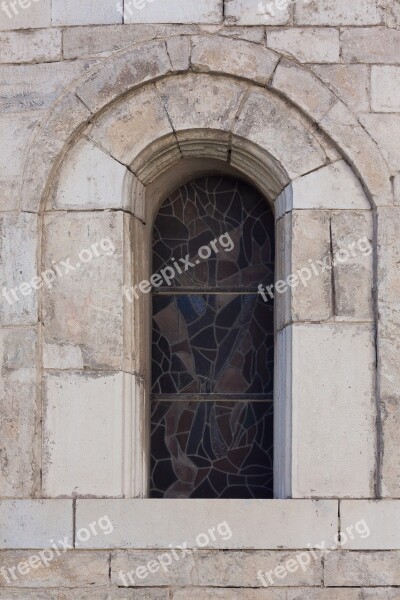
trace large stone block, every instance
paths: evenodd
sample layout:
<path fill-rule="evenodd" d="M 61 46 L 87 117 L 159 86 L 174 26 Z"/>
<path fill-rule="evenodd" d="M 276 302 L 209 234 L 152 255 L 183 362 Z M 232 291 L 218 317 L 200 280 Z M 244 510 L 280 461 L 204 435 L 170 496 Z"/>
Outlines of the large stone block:
<path fill-rule="evenodd" d="M 56 537 L 52 542 L 57 546 L 57 550 L 53 547 L 44 554 L 44 561 L 40 554 L 31 550 L 17 551 L 8 551 L 0 552 L 0 560 L 3 568 L 0 574 L 0 587 L 15 588 L 35 588 L 38 592 L 40 588 L 73 588 L 81 586 L 94 588 L 107 584 L 109 580 L 109 553 L 87 552 L 81 552 L 64 548 L 67 543 L 70 548 L 73 543 L 71 538 L 64 533 L 60 538 Z M 46 548 L 51 548 L 50 539 Z"/>
<path fill-rule="evenodd" d="M 326 26 L 371 25 L 384 24 L 384 11 L 379 0 L 354 0 L 350 3 L 346 0 L 337 0 L 333 3 L 329 0 L 316 0 L 311 1 L 299 0 L 294 7 L 294 20 L 296 24 L 303 25 L 322 25 Z"/>
<path fill-rule="evenodd" d="M 318 496 L 329 497 L 373 497 L 376 461 L 376 408 L 374 398 L 375 389 L 374 385 L 375 355 L 373 330 L 369 325 L 332 323 L 307 325 L 297 324 L 292 326 L 292 448 L 292 497 Z"/>
<path fill-rule="evenodd" d="M 79 495 L 106 496 L 121 496 L 125 493 L 124 484 L 124 411 L 128 409 L 134 399 L 129 392 L 129 383 L 130 375 L 121 373 L 75 372 L 60 371 L 46 374 L 44 384 L 44 455 L 43 482 L 45 494 L 50 497 Z M 97 514 L 95 506 L 90 518 Z M 86 526 L 81 522 L 80 527 Z M 128 453 L 125 460 L 129 460 Z"/>
<path fill-rule="evenodd" d="M 57 29 L 50 29 L 46 30 L 18 31 L 0 34 L 0 63 L 13 63 L 46 62 L 57 61 L 61 59 L 61 30 Z"/>
<path fill-rule="evenodd" d="M 333 540 L 338 526 L 337 518 L 338 510 L 337 502 L 333 500 L 269 500 L 267 512 L 264 500 L 225 500 L 219 503 L 212 500 L 194 499 L 189 502 L 185 500 L 157 499 L 137 499 L 93 500 L 79 499 L 77 503 L 76 523 L 78 528 L 90 521 L 92 514 L 107 514 L 114 526 L 113 532 L 107 536 L 92 538 L 81 546 L 85 548 L 167 549 L 186 542 L 188 549 L 198 546 L 205 541 L 198 542 L 199 533 L 208 536 L 208 548 L 223 549 L 288 549 L 316 547 L 323 540 Z M 229 527 L 231 535 L 217 535 L 211 536 L 208 530 L 221 524 Z"/>
<path fill-rule="evenodd" d="M 364 112 L 369 112 L 370 108 L 369 90 L 370 86 L 370 71 L 368 66 L 364 65 L 331 65 L 324 64 L 312 66 L 313 71 L 333 90 L 340 99 L 357 113 Z"/>
<path fill-rule="evenodd" d="M 0 319 L 1 325 L 34 325 L 37 321 L 38 302 L 37 297 L 37 287 L 32 284 L 37 274 L 36 260 L 37 244 L 37 216 L 27 213 L 0 213 L 0 285 L 2 289 L 2 296 L 0 306 Z"/>
<path fill-rule="evenodd" d="M 4 500 L 0 501 L 0 549 L 25 549 L 50 548 L 52 539 L 61 540 L 68 538 L 70 544 L 73 538 L 73 513 L 72 500 Z"/>
<path fill-rule="evenodd" d="M 279 25 L 285 25 L 289 23 L 291 15 L 290 12 L 290 3 L 280 3 L 279 7 L 276 3 L 267 6 L 258 0 L 225 0 L 224 14 L 226 23 L 230 25 L 234 24 L 243 25 L 255 25 L 262 24 L 270 26 Z"/>
<path fill-rule="evenodd" d="M 396 112 L 400 111 L 400 66 L 388 65 L 390 66 L 372 66 L 371 79 L 371 106 L 373 111 L 378 112 Z"/>
<path fill-rule="evenodd" d="M 52 26 L 59 26 L 83 25 L 98 24 L 109 24 L 122 23 L 123 5 L 123 0 L 96 0 L 95 3 L 90 0 L 69 0 L 68 4 L 63 0 L 52 0 Z"/>
<path fill-rule="evenodd" d="M 287 590 L 287 598 L 284 600 L 400 600 L 400 594 L 398 589 L 385 587 L 381 588 L 360 588 L 356 589 L 335 587 L 331 588 L 291 589 Z"/>
<path fill-rule="evenodd" d="M 355 536 L 354 539 L 349 539 L 346 545 L 346 550 L 400 550 L 400 542 L 398 532 L 400 525 L 400 500 L 384 500 L 372 501 L 362 500 L 343 500 L 340 505 L 341 525 L 341 529 L 344 531 L 349 527 L 362 520 L 366 523 L 370 532 L 370 536 Z M 392 553 L 396 558 L 394 563 L 399 564 L 399 552 Z"/>
<path fill-rule="evenodd" d="M 400 552 L 335 552 L 326 556 L 325 561 L 325 580 L 325 586 L 352 587 L 400 586 Z"/>
<path fill-rule="evenodd" d="M 398 59 L 400 52 L 400 31 L 392 30 L 385 27 L 380 28 L 369 28 L 347 29 L 341 32 L 341 54 L 343 62 L 358 63 L 370 63 L 374 64 L 381 63 L 385 64 L 394 63 L 398 63 Z"/>
<path fill-rule="evenodd" d="M 51 0 L 27 0 L 28 1 L 20 0 L 14 2 L 7 0 L 2 6 L 0 13 L 0 31 L 5 30 L 31 29 L 36 28 L 43 28 L 50 27 L 51 23 Z"/>
<path fill-rule="evenodd" d="M 2 382 L 0 392 L 1 419 L 0 424 L 0 497 L 30 497 L 38 492 L 40 481 L 40 404 L 37 399 L 36 388 L 36 355 L 37 349 L 35 329 L 6 329 L 0 331 L 0 345 Z"/>
<path fill-rule="evenodd" d="M 381 402 L 382 436 L 382 497 L 400 498 L 400 469 L 399 465 L 400 457 L 399 439 L 400 409 L 400 402 L 398 397 L 384 397 Z"/>
<path fill-rule="evenodd" d="M 181 2 L 181 0 L 170 0 L 167 2 L 154 2 L 154 0 L 125 0 L 124 7 L 124 23 L 178 23 L 213 24 L 222 22 L 223 5 L 222 0 L 199 0 L 196 2 Z"/>
<path fill-rule="evenodd" d="M 360 116 L 360 121 L 377 144 L 392 173 L 397 173 L 400 169 L 400 145 L 398 141 L 400 137 L 400 115 L 396 114 L 366 114 Z"/>
<path fill-rule="evenodd" d="M 267 30 L 267 46 L 281 53 L 294 57 L 303 63 L 335 63 L 339 62 L 339 31 L 335 29 L 313 28 L 290 28 L 276 31 L 272 30 Z"/>
<path fill-rule="evenodd" d="M 133 588 L 129 589 L 109 587 L 105 587 L 100 589 L 89 589 L 85 588 L 72 590 L 61 590 L 56 600 L 170 600 L 170 592 L 168 589 L 146 588 Z M 40 597 L 32 600 L 43 600 Z M 25 600 L 21 595 L 21 600 Z M 0 599 L 2 598 L 0 593 Z M 26 599 L 31 600 L 30 598 Z"/>
<path fill-rule="evenodd" d="M 229 588 L 225 589 L 209 588 L 187 588 L 185 589 L 177 590 L 173 591 L 172 600 L 199 600 L 201 593 L 201 599 L 204 600 L 287 600 L 287 591 L 284 589 L 251 589 L 247 588 L 239 589 Z"/>
<path fill-rule="evenodd" d="M 43 309 L 44 339 L 47 344 L 74 346 L 80 351 L 81 358 L 75 368 L 79 368 L 82 361 L 85 368 L 104 369 L 121 369 L 123 364 L 123 290 L 125 266 L 124 261 L 124 238 L 127 234 L 126 225 L 130 217 L 122 212 L 95 212 L 91 213 L 83 212 L 51 212 L 46 214 L 44 221 L 42 274 L 43 282 Z M 63 369 L 65 365 L 61 364 L 57 367 Z"/>

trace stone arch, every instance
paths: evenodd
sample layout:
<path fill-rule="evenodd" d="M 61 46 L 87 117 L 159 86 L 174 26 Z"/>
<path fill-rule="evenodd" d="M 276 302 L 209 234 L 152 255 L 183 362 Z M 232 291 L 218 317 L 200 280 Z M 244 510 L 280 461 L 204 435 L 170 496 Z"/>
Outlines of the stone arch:
<path fill-rule="evenodd" d="M 211 166 L 247 177 L 275 204 L 280 253 L 279 274 L 284 278 L 301 266 L 301 260 L 322 260 L 332 246 L 332 225 L 340 232 L 340 211 L 345 211 L 355 231 L 372 238 L 371 206 L 389 202 L 387 170 L 364 130 L 350 120 L 349 111 L 324 87 L 325 104 L 314 105 L 313 88 L 323 84 L 307 71 L 288 61 L 280 61 L 275 53 L 253 44 L 220 38 L 236 58 L 227 65 L 214 39 L 207 36 L 190 39 L 182 37 L 144 44 L 107 59 L 86 76 L 58 104 L 36 139 L 24 186 L 24 208 L 43 212 L 44 266 L 49 259 L 54 263 L 90 242 L 89 230 L 99 236 L 117 232 L 113 270 L 103 261 L 93 275 L 96 279 L 87 297 L 79 273 L 62 289 L 43 290 L 44 368 L 49 371 L 70 370 L 68 382 L 60 381 L 58 373 L 48 372 L 45 379 L 45 423 L 48 460 L 44 473 L 46 495 L 90 494 L 104 496 L 129 496 L 146 495 L 146 404 L 148 335 L 143 326 L 149 316 L 149 305 L 143 293 L 136 304 L 128 305 L 119 288 L 149 278 L 149 226 L 166 184 L 173 185 L 172 171 L 179 166 L 181 178 Z M 371 496 L 375 456 L 374 434 L 373 381 L 373 317 L 367 289 L 372 277 L 372 264 L 369 259 L 357 265 L 358 273 L 366 273 L 364 326 L 351 324 L 360 316 L 344 305 L 350 284 L 343 272 L 343 313 L 337 323 L 333 317 L 331 276 L 322 278 L 315 295 L 303 302 L 300 295 L 291 289 L 279 299 L 278 354 L 285 358 L 278 370 L 277 397 L 281 406 L 276 430 L 282 459 L 277 465 L 278 497 Z M 326 334 L 336 338 L 333 354 L 344 345 L 343 368 L 346 375 L 347 353 L 356 352 L 364 358 L 350 389 L 359 399 L 348 425 L 361 427 L 359 457 L 364 453 L 362 464 L 338 459 L 339 469 L 326 473 L 324 456 L 313 477 L 308 477 L 310 458 L 315 456 L 315 446 L 305 453 L 304 421 L 299 418 L 303 399 L 297 396 L 293 415 L 290 384 L 295 369 L 303 396 L 310 392 L 300 375 L 298 353 L 314 342 L 319 353 Z M 112 457 L 105 477 L 75 476 L 63 455 L 67 443 L 62 434 L 66 419 L 83 420 L 82 441 L 89 439 L 88 424 L 82 416 L 82 404 L 87 403 L 87 414 L 93 414 L 92 397 L 103 390 L 100 422 L 115 414 L 115 430 L 98 439 Z M 100 313 L 112 308 L 99 322 L 107 333 L 100 342 L 80 323 L 87 320 L 78 310 L 91 302 Z M 305 226 L 319 239 L 309 255 L 300 252 Z M 338 138 L 344 136 L 344 153 L 369 191 L 368 200 L 359 181 L 337 150 Z M 74 407 L 69 418 L 64 407 L 72 391 L 85 399 Z M 74 244 L 69 249 L 59 245 L 66 226 Z M 345 394 L 334 416 L 339 421 L 349 399 Z M 343 470 L 358 474 L 343 489 Z M 65 296 L 74 297 L 71 310 L 63 311 Z M 298 81 L 301 93 L 293 99 L 292 81 Z M 119 297 L 106 295 L 114 286 L 119 289 Z M 112 412 L 103 391 L 113 396 Z M 368 164 L 375 159 L 378 165 L 371 175 Z M 333 143 L 320 130 L 330 129 Z M 76 186 L 70 172 L 78 173 Z M 294 73 L 286 83 L 287 69 Z M 250 83 L 247 72 L 256 73 Z M 338 428 L 330 424 L 333 436 Z M 341 244 L 339 232 L 334 243 Z M 356 145 L 363 141 L 362 152 Z"/>

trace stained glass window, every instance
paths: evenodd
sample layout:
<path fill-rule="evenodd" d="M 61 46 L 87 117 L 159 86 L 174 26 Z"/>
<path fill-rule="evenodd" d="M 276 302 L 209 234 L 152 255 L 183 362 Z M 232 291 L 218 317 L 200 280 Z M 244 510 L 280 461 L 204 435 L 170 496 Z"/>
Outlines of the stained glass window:
<path fill-rule="evenodd" d="M 273 395 L 274 321 L 273 301 L 266 303 L 258 293 L 258 284 L 268 286 L 274 282 L 274 216 L 264 197 L 248 184 L 232 178 L 214 176 L 197 179 L 180 188 L 165 200 L 155 220 L 153 238 L 153 302 L 151 448 L 151 496 L 162 498 L 271 498 L 273 494 Z"/>

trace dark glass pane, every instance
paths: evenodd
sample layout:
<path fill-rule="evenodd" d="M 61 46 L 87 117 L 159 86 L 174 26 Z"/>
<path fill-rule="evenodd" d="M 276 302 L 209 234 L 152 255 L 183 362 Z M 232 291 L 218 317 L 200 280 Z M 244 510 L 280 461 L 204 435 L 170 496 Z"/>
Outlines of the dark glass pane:
<path fill-rule="evenodd" d="M 273 407 L 272 402 L 194 402 L 176 401 L 172 402 L 154 401 L 152 405 L 151 440 L 151 497 L 178 498 L 273 498 Z"/>
<path fill-rule="evenodd" d="M 265 303 L 259 294 L 212 294 L 172 295 L 154 295 L 153 303 L 152 392 L 156 394 L 194 393 L 211 394 L 236 394 L 242 397 L 248 394 L 260 394 L 271 398 L 273 390 L 274 337 L 273 332 L 273 305 Z"/>
<path fill-rule="evenodd" d="M 197 179 L 178 189 L 163 204 L 155 220 L 153 239 L 153 272 L 158 273 L 167 267 L 174 270 L 175 274 L 169 283 L 176 287 L 188 287 L 255 288 L 261 283 L 268 285 L 273 284 L 274 274 L 274 216 L 264 197 L 246 183 L 231 178 L 214 176 Z M 189 264 L 180 260 L 189 255 Z M 168 280 L 164 277 L 164 288 L 168 285 Z M 199 249 L 205 246 L 207 248 L 199 254 Z"/>

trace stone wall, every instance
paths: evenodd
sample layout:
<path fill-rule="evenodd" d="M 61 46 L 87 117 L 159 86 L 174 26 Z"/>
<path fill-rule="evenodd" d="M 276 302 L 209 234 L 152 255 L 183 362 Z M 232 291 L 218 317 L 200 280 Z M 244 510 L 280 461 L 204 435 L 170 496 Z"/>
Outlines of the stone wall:
<path fill-rule="evenodd" d="M 124 0 L 62 0 L 6 0 L 0 7 L 0 280 L 4 292 L 0 304 L 0 598 L 26 600 L 153 600 L 400 600 L 400 450 L 399 309 L 400 137 L 400 2 L 396 0 L 276 0 Z M 210 168 L 217 160 L 220 171 L 245 175 L 276 204 L 280 272 L 286 276 L 309 260 L 321 260 L 362 235 L 373 242 L 373 254 L 336 267 L 304 293 L 285 294 L 278 317 L 280 427 L 277 436 L 285 453 L 278 470 L 283 481 L 279 496 L 297 498 L 250 503 L 157 503 L 139 497 L 145 495 L 146 395 L 146 301 L 132 307 L 123 301 L 121 291 L 148 268 L 147 239 L 158 200 L 183 177 Z M 40 274 L 111 234 L 116 251 L 46 286 L 36 279 Z M 213 540 L 162 569 L 157 557 L 171 551 L 169 544 L 196 547 L 196 535 L 226 520 L 233 533 L 230 540 Z M 88 541 L 80 541 L 79 532 L 107 514 L 113 533 L 90 532 Z M 33 559 L 44 549 L 65 538 L 71 550 L 53 552 L 49 562 Z M 118 574 L 147 567 L 128 590 Z M 258 572 L 274 574 L 266 587 Z M 366 522 L 370 535 L 354 532 Z"/>

